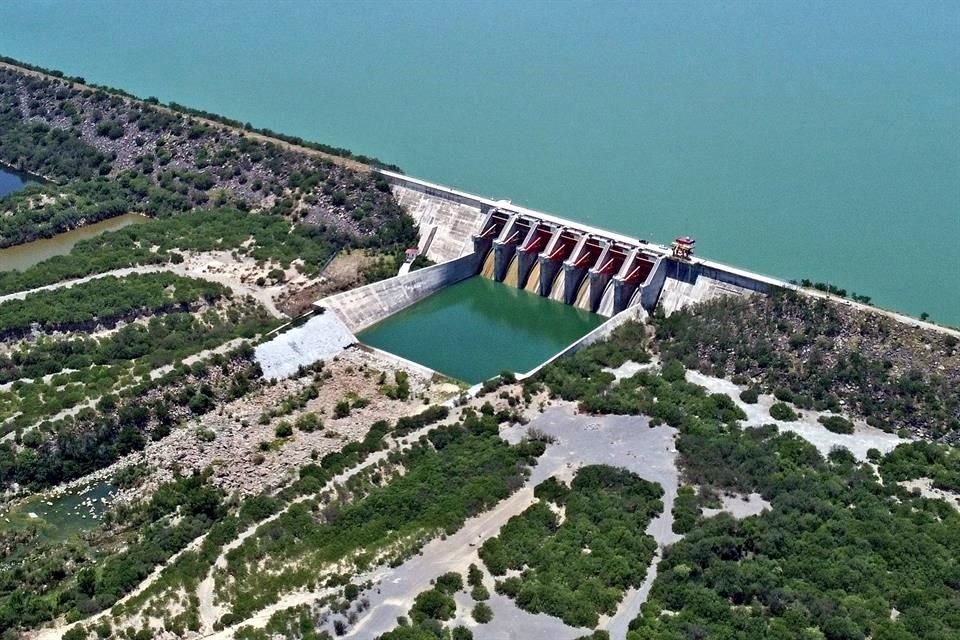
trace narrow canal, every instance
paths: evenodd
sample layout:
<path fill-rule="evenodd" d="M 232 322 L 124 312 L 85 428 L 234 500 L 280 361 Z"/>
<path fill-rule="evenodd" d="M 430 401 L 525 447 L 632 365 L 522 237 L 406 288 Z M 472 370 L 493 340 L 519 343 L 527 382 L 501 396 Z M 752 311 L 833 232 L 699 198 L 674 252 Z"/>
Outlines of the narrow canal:
<path fill-rule="evenodd" d="M 471 384 L 479 382 L 505 370 L 526 372 L 604 322 L 607 318 L 482 277 L 473 277 L 447 288 L 361 332 L 357 337 L 364 343 L 422 364 L 451 377 Z"/>

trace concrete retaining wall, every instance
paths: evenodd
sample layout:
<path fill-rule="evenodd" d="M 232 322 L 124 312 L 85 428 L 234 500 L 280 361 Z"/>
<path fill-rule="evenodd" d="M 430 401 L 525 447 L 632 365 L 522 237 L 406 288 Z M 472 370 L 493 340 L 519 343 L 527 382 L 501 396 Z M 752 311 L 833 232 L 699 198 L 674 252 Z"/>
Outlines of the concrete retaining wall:
<path fill-rule="evenodd" d="M 568 356 L 585 347 L 607 338 L 619 326 L 631 320 L 645 321 L 648 315 L 640 305 L 635 305 L 620 312 L 578 340 L 574 342 L 533 369 L 517 376 L 520 380 L 534 375 L 546 366 L 560 358 Z"/>
<path fill-rule="evenodd" d="M 350 331 L 357 333 L 440 290 L 476 274 L 479 268 L 479 258 L 473 253 L 456 259 L 324 298 L 314 304 L 336 313 Z"/>
<path fill-rule="evenodd" d="M 389 183 L 402 186 L 422 193 L 479 209 L 484 213 L 494 205 L 493 201 L 488 199 L 427 182 L 385 170 L 378 170 L 379 174 L 385 177 Z"/>

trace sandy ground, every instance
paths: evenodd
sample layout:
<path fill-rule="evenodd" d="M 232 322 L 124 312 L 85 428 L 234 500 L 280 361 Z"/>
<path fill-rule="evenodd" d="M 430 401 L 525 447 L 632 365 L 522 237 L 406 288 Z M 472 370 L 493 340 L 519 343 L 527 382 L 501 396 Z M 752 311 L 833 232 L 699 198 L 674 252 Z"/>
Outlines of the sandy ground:
<path fill-rule="evenodd" d="M 215 251 L 198 253 L 186 252 L 184 262 L 179 264 L 149 265 L 118 269 L 71 280 L 67 280 L 33 289 L 0 296 L 0 304 L 13 300 L 19 300 L 34 292 L 72 287 L 90 281 L 110 276 L 123 277 L 134 274 L 169 272 L 182 276 L 202 279 L 219 283 L 231 289 L 236 295 L 252 297 L 260 302 L 274 317 L 285 317 L 274 304 L 274 298 L 288 286 L 305 284 L 309 281 L 293 267 L 285 271 L 287 280 L 282 284 L 260 287 L 255 284 L 257 278 L 266 275 L 274 266 L 268 264 L 260 268 L 252 258 L 244 257 L 237 259 L 228 251 Z"/>
<path fill-rule="evenodd" d="M 771 505 L 760 494 L 754 493 L 744 495 L 726 495 L 722 496 L 722 508 L 706 508 L 702 509 L 704 517 L 711 517 L 723 512 L 730 513 L 734 518 L 741 519 L 760 514 L 765 510 L 769 509 Z"/>
<path fill-rule="evenodd" d="M 844 447 L 860 460 L 865 460 L 867 451 L 871 448 L 875 448 L 886 454 L 900 444 L 908 441 L 896 435 L 869 426 L 861 420 L 853 420 L 856 431 L 852 434 L 837 434 L 830 431 L 816 420 L 822 415 L 834 415 L 830 413 L 795 409 L 802 415 L 797 421 L 789 422 L 774 420 L 769 413 L 770 406 L 778 401 L 772 396 L 762 394 L 756 404 L 746 404 L 739 399 L 739 394 L 743 389 L 728 380 L 707 376 L 695 371 L 687 370 L 687 380 L 704 387 L 714 393 L 726 393 L 749 416 L 742 424 L 748 427 L 775 424 L 781 430 L 795 433 L 815 445 L 822 455 L 827 455 L 835 447 Z"/>
<path fill-rule="evenodd" d="M 933 487 L 933 481 L 929 478 L 922 478 L 912 480 L 899 482 L 899 484 L 909 490 L 918 489 L 922 496 L 931 499 L 937 499 L 945 501 L 956 509 L 960 511 L 960 497 L 957 493 L 946 491 Z"/>

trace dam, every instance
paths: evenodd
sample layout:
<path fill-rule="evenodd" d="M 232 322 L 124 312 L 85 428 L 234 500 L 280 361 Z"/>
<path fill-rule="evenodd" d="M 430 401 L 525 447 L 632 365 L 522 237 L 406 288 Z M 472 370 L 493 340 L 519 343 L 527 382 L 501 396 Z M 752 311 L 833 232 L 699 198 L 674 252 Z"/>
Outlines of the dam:
<path fill-rule="evenodd" d="M 410 272 L 406 264 L 397 276 L 318 300 L 314 305 L 322 320 L 316 319 L 316 329 L 340 334 L 332 343 L 340 345 L 358 341 L 471 384 L 507 369 L 523 375 L 535 372 L 542 364 L 602 338 L 626 320 L 641 319 L 658 310 L 668 315 L 686 306 L 724 295 L 747 295 L 795 285 L 692 256 L 693 239 L 681 238 L 669 247 L 517 206 L 506 200 L 494 200 L 380 169 L 401 206 L 413 217 L 420 230 L 419 246 L 410 254 L 425 255 L 437 264 Z M 316 342 L 308 323 L 294 336 L 279 335 L 269 347 L 272 361 L 305 364 L 328 355 L 303 348 L 302 342 Z M 273 370 L 265 366 L 265 375 L 288 375 L 289 364 Z"/>

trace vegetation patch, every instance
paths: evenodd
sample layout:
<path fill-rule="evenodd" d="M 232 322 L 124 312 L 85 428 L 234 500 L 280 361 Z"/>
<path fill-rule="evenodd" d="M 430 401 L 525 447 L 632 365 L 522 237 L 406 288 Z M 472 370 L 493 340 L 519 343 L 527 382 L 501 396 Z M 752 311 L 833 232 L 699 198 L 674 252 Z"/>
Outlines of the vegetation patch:
<path fill-rule="evenodd" d="M 0 304 L 0 340 L 23 336 L 35 325 L 45 331 L 64 330 L 71 331 L 91 329 L 98 325 L 110 326 L 120 320 L 127 320 L 141 316 L 176 310 L 186 310 L 201 302 L 211 303 L 222 297 L 229 297 L 230 291 L 220 284 L 164 273 L 136 274 L 121 278 L 109 276 L 80 284 L 74 287 L 34 292 L 19 300 L 13 300 Z"/>
<path fill-rule="evenodd" d="M 876 312 L 854 308 L 788 291 L 765 296 L 719 298 L 655 320 L 656 338 L 653 344 L 664 360 L 675 359 L 706 374 L 721 377 L 741 376 L 759 381 L 764 393 L 780 392 L 780 401 L 789 393 L 789 401 L 801 409 L 850 413 L 864 418 L 872 426 L 891 431 L 903 427 L 918 435 L 955 441 L 960 435 L 960 342 L 954 336 L 905 325 Z"/>
<path fill-rule="evenodd" d="M 521 608 L 534 613 L 548 613 L 573 626 L 596 626 L 599 614 L 613 614 L 625 590 L 639 585 L 656 548 L 656 542 L 644 532 L 651 519 L 662 511 L 663 489 L 625 470 L 601 465 L 581 467 L 563 501 L 565 516 L 562 522 L 546 502 L 539 502 L 508 521 L 498 536 L 485 542 L 479 554 L 493 575 L 502 576 L 509 570 L 521 570 L 521 575 L 497 581 L 496 591 L 509 595 Z"/>
<path fill-rule="evenodd" d="M 796 421 L 798 417 L 797 413 L 788 405 L 782 402 L 772 404 L 769 410 L 770 415 L 773 419 L 781 421 Z"/>
<path fill-rule="evenodd" d="M 822 416 L 818 418 L 818 422 L 824 426 L 828 430 L 834 433 L 843 434 L 850 434 L 854 433 L 854 424 L 841 416 L 832 415 L 828 416 Z"/>

